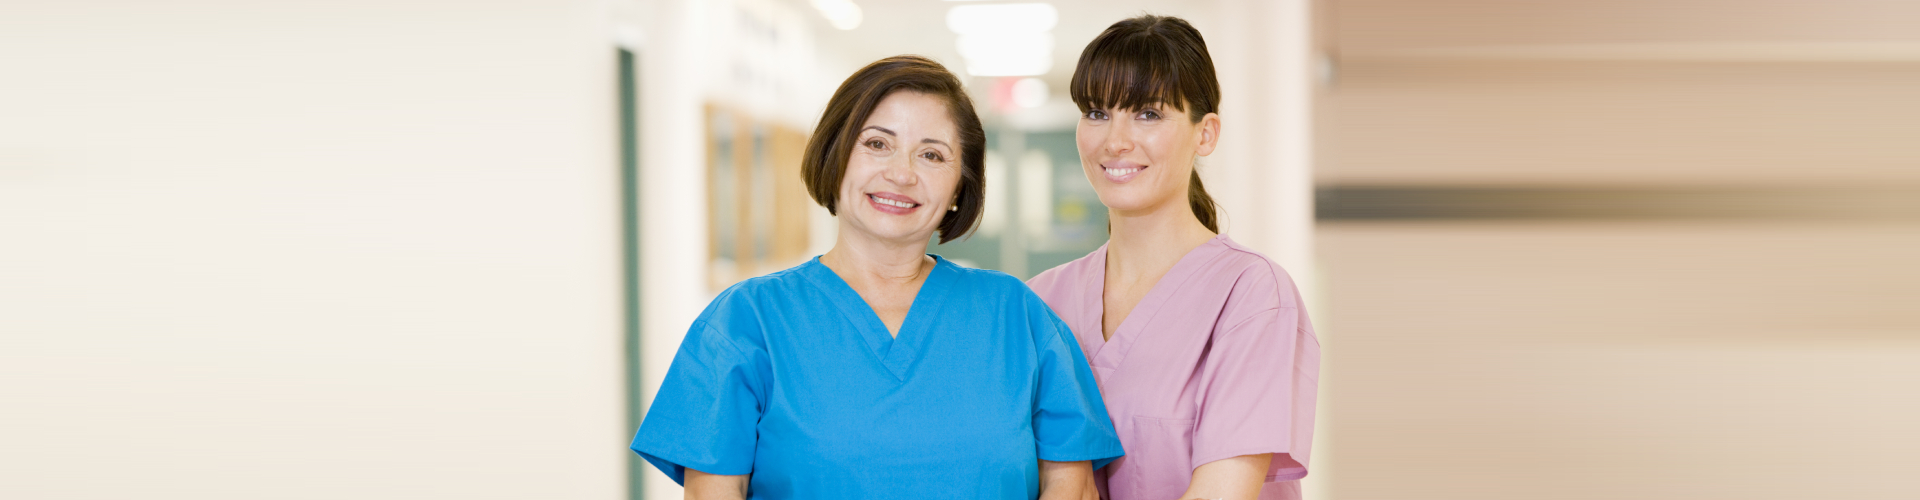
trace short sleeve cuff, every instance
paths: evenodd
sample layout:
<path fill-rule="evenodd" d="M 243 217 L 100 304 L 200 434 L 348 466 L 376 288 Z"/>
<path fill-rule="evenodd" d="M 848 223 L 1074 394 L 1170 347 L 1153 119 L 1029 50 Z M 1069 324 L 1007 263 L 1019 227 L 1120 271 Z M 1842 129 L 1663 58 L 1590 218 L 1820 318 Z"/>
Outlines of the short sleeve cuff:
<path fill-rule="evenodd" d="M 1055 462 L 1091 461 L 1093 469 L 1099 469 L 1124 455 L 1123 450 L 1117 447 L 1111 447 L 1095 450 L 1055 451 L 1043 450 L 1038 454 L 1040 459 Z"/>
<path fill-rule="evenodd" d="M 1289 458 L 1283 460 L 1281 456 L 1291 455 L 1284 447 L 1263 447 L 1253 446 L 1202 455 L 1196 454 L 1192 463 L 1192 468 L 1197 470 L 1200 466 L 1217 461 L 1241 456 L 1265 454 L 1271 454 L 1275 456 L 1270 463 L 1266 480 L 1270 482 L 1277 481 L 1288 481 L 1302 479 L 1307 475 L 1307 468 Z"/>
<path fill-rule="evenodd" d="M 655 450 L 643 450 L 637 445 L 632 449 L 641 457 L 677 483 L 684 486 L 686 469 L 690 467 L 695 470 L 715 475 L 744 475 L 752 472 L 752 464 L 726 464 L 715 462 L 705 462 L 678 456 L 672 453 Z"/>

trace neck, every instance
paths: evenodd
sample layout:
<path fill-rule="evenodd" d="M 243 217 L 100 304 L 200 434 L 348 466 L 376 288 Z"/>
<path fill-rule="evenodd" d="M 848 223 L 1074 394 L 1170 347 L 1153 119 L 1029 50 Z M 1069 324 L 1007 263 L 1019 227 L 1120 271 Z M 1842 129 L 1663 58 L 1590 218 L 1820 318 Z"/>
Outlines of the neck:
<path fill-rule="evenodd" d="M 923 238 L 912 242 L 890 242 L 859 236 L 843 224 L 833 248 L 821 256 L 821 262 L 848 281 L 896 283 L 907 283 L 915 281 L 924 276 L 931 259 L 925 255 L 927 239 Z"/>
<path fill-rule="evenodd" d="M 1177 199 L 1148 209 L 1129 211 L 1109 209 L 1110 235 L 1107 251 L 1107 266 L 1109 270 L 1123 276 L 1137 276 L 1163 271 L 1176 263 L 1190 251 L 1214 238 L 1216 234 L 1206 228 L 1193 213 L 1185 197 L 1181 196 Z"/>

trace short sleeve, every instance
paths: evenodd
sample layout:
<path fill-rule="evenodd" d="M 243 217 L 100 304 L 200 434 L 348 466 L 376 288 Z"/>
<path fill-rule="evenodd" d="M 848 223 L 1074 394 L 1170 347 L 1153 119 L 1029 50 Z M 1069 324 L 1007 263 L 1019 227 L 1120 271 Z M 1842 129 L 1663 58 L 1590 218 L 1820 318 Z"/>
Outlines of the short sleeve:
<path fill-rule="evenodd" d="M 695 323 L 684 340 L 631 445 L 631 449 L 678 483 L 684 484 L 685 468 L 714 474 L 739 475 L 752 473 L 757 436 L 756 427 L 763 410 L 764 372 L 728 338 L 705 321 Z"/>
<path fill-rule="evenodd" d="M 1306 476 L 1317 392 L 1319 346 L 1293 297 L 1279 297 L 1283 293 L 1293 293 L 1290 281 L 1268 282 L 1247 290 L 1234 290 L 1264 297 L 1250 300 L 1251 312 L 1229 315 L 1215 331 L 1207 358 L 1201 368 L 1202 386 L 1199 414 L 1193 436 L 1192 467 L 1236 456 L 1273 453 L 1268 475 L 1270 481 L 1294 480 Z"/>
<path fill-rule="evenodd" d="M 1037 322 L 1043 331 L 1034 332 L 1038 349 L 1038 372 L 1032 423 L 1040 459 L 1057 462 L 1090 461 L 1096 470 L 1122 455 L 1122 448 L 1089 366 L 1068 327 L 1042 305 L 1036 303 L 1046 317 L 1044 322 Z"/>

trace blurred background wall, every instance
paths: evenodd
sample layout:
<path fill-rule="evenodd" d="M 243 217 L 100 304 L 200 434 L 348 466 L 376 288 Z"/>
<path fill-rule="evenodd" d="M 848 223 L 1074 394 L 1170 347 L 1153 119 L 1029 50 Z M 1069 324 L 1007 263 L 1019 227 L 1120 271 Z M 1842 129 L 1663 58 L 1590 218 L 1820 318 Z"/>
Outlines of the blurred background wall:
<path fill-rule="evenodd" d="M 1222 147 L 1200 165 L 1234 238 L 1275 258 L 1302 284 L 1326 349 L 1311 499 L 1741 498 L 1915 498 L 1920 385 L 1920 157 L 1920 5 L 1898 1 L 1282 1 L 596 0 L 0 3 L 0 471 L 0 498 L 678 498 L 677 487 L 624 449 L 688 324 L 719 289 L 746 277 L 796 264 L 833 244 L 833 219 L 793 191 L 794 148 L 842 78 L 870 60 L 905 52 L 933 56 L 970 85 L 990 133 L 988 217 L 978 234 L 930 251 L 1025 278 L 1094 249 L 1104 240 L 1105 213 L 1078 170 L 1066 84 L 1081 47 L 1110 22 L 1146 11 L 1186 17 L 1205 34 L 1224 85 Z"/>
<path fill-rule="evenodd" d="M 0 496 L 16 499 L 203 498 L 614 498 L 624 494 L 618 211 L 612 44 L 603 5 L 593 1 L 7 2 L 0 4 L 0 448 Z"/>
<path fill-rule="evenodd" d="M 1920 487 L 1903 478 L 1920 463 L 1909 451 L 1920 443 L 1920 189 L 1920 5 L 1913 2 L 1669 1 L 1568 2 L 1347 0 L 1323 4 L 1321 41 L 1335 73 L 1320 95 L 1318 248 L 1325 286 L 1323 327 L 1331 333 L 1331 449 L 1333 496 L 1340 499 L 1716 498 L 1917 498 Z"/>

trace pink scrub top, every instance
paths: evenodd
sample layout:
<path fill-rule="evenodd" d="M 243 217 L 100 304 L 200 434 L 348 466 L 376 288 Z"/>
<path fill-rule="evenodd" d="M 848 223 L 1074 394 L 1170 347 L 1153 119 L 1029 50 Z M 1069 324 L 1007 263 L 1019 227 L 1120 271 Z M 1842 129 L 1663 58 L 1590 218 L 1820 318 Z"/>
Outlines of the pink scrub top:
<path fill-rule="evenodd" d="M 1196 468 L 1209 462 L 1245 455 L 1273 453 L 1260 499 L 1300 499 L 1299 479 L 1306 476 L 1317 390 L 1319 347 L 1297 291 L 1288 274 L 1271 261 L 1221 235 L 1189 252 L 1161 278 L 1108 339 L 1103 339 L 1102 324 L 1106 247 L 1034 277 L 1027 283 L 1069 326 L 1087 356 L 1126 455 L 1095 474 L 1103 500 L 1170 500 L 1185 492 Z"/>

